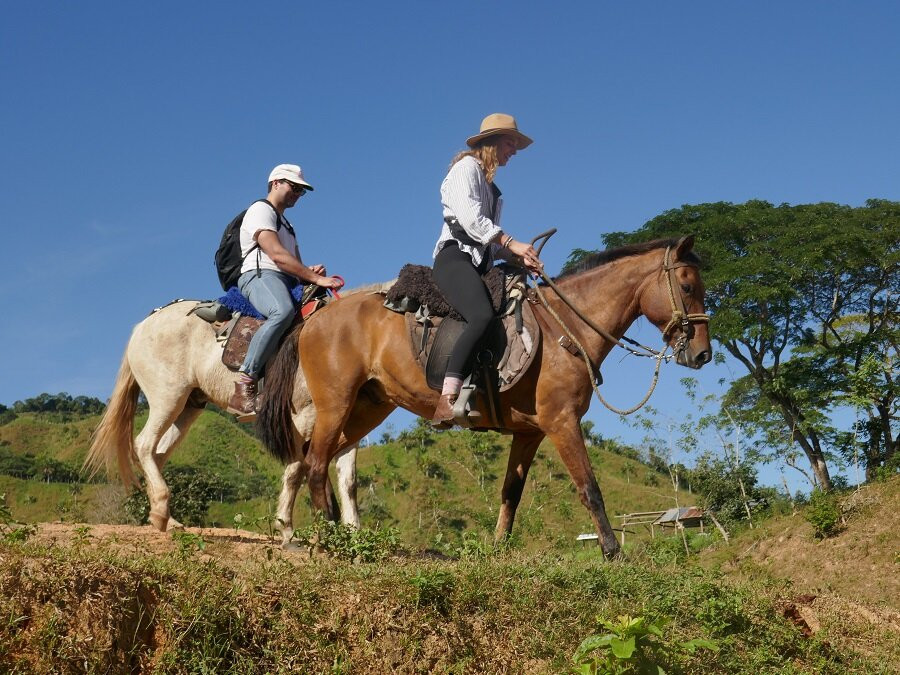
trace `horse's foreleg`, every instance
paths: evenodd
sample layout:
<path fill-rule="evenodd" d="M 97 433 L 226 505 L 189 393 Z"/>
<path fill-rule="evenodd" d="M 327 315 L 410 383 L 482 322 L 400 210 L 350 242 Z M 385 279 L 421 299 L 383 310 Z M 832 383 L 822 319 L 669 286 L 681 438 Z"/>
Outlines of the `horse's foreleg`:
<path fill-rule="evenodd" d="M 357 484 L 356 463 L 358 446 L 354 444 L 339 452 L 336 458 L 337 490 L 340 500 L 341 523 L 356 528 L 360 528 L 360 522 L 357 501 Z"/>
<path fill-rule="evenodd" d="M 521 433 L 515 433 L 511 444 L 506 475 L 501 494 L 501 505 L 495 532 L 495 541 L 500 541 L 511 534 L 516 511 L 520 501 L 529 469 L 537 449 L 544 437 L 542 432 L 525 434 Z"/>
<path fill-rule="evenodd" d="M 590 464 L 580 427 L 576 424 L 572 427 L 556 430 L 547 434 L 557 449 L 572 478 L 581 501 L 590 513 L 598 535 L 598 540 L 605 556 L 610 559 L 618 555 L 620 548 L 606 514 L 603 497 Z"/>

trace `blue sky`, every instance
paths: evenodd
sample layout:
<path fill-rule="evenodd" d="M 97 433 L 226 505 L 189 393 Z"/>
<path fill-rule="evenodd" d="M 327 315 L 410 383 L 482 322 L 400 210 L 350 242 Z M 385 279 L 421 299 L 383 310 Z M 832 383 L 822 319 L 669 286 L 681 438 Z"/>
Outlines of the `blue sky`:
<path fill-rule="evenodd" d="M 0 279 L 2 368 L 0 403 L 8 404 L 47 391 L 108 397 L 129 332 L 151 309 L 177 297 L 210 298 L 220 294 L 211 259 L 224 225 L 251 201 L 264 195 L 267 173 L 278 162 L 300 163 L 316 190 L 290 212 L 307 263 L 323 262 L 352 286 L 391 278 L 405 262 L 427 263 L 440 226 L 439 185 L 451 158 L 488 112 L 511 112 L 535 142 L 497 175 L 506 198 L 503 227 L 522 239 L 554 226 L 560 230 L 543 251 L 547 268 L 555 274 L 573 248 L 599 248 L 603 232 L 634 229 L 666 209 L 705 201 L 835 202 L 858 206 L 871 197 L 899 200 L 900 10 L 893 2 L 454 2 L 419 2 L 227 3 L 4 2 L 0 23 L 0 128 L 3 132 L 0 172 L 6 262 Z M 604 368 L 606 397 L 622 407 L 639 400 L 649 383 L 652 364 L 612 355 Z M 692 373 L 669 365 L 652 403 L 677 413 L 686 403 L 677 379 Z M 635 438 L 619 419 L 595 402 L 588 415 L 606 437 Z M 714 392 L 726 369 L 702 373 L 703 390 Z M 631 336 L 643 341 L 657 341 L 655 329 L 637 324 Z M 402 415 L 392 418 L 395 429 L 409 423 Z"/>

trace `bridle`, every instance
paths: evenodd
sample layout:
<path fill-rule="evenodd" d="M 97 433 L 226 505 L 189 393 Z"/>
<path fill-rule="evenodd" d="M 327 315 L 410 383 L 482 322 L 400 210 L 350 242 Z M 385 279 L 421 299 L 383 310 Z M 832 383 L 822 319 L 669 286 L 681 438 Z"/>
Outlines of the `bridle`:
<path fill-rule="evenodd" d="M 671 318 L 662 332 L 664 342 L 668 343 L 672 332 L 677 328 L 681 328 L 681 334 L 673 348 L 673 355 L 682 354 L 687 348 L 687 343 L 694 337 L 694 323 L 704 323 L 708 324 L 710 319 L 706 313 L 688 313 L 681 293 L 675 293 L 675 288 L 679 286 L 675 273 L 676 268 L 687 267 L 699 268 L 695 263 L 683 261 L 670 263 L 671 246 L 666 248 L 662 269 L 667 272 L 666 278 L 672 314 Z"/>
<path fill-rule="evenodd" d="M 636 405 L 626 410 L 618 409 L 607 402 L 600 393 L 597 387 L 595 374 L 596 370 L 590 360 L 584 347 L 558 314 L 552 309 L 538 285 L 534 284 L 535 293 L 544 307 L 579 351 L 588 369 L 589 378 L 595 393 L 602 404 L 612 411 L 622 415 L 628 415 L 641 408 L 650 398 L 658 381 L 659 371 L 663 361 L 667 362 L 685 351 L 690 340 L 694 336 L 694 323 L 709 323 L 709 315 L 702 313 L 688 313 L 680 292 L 676 293 L 674 288 L 679 287 L 674 271 L 681 267 L 698 267 L 694 263 L 683 261 L 670 263 L 672 246 L 668 246 L 665 253 L 661 270 L 665 271 L 671 311 L 671 318 L 663 330 L 663 338 L 666 345 L 662 350 L 657 350 L 639 343 L 625 336 L 620 339 L 616 338 L 581 312 L 559 288 L 554 281 L 541 270 L 540 277 L 575 314 L 582 321 L 603 338 L 634 355 L 653 358 L 657 361 L 650 388 L 642 400 Z M 667 355 L 670 337 L 675 329 L 681 329 L 681 334 L 672 348 L 672 353 Z M 553 229 L 536 237 L 532 243 L 544 238 L 538 253 L 546 241 L 557 230 Z"/>

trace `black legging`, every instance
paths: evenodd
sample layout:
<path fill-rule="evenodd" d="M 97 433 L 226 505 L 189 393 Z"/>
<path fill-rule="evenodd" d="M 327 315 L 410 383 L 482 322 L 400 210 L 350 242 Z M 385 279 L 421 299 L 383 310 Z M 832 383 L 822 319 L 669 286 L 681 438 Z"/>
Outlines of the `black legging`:
<path fill-rule="evenodd" d="M 493 308 L 485 285 L 478 270 L 474 265 L 469 255 L 461 251 L 455 243 L 449 243 L 442 248 L 435 259 L 433 267 L 433 278 L 445 298 L 466 321 L 466 326 L 454 345 L 447 367 L 446 376 L 463 378 L 466 363 L 476 344 L 487 328 L 494 316 Z"/>

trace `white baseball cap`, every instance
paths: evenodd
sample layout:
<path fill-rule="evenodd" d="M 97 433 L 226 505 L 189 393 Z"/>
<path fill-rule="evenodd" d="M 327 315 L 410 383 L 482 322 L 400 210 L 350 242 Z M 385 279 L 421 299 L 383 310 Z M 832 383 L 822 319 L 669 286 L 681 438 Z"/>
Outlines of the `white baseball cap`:
<path fill-rule="evenodd" d="M 304 179 L 302 170 L 300 166 L 291 164 L 280 164 L 273 169 L 269 176 L 268 181 L 270 183 L 276 180 L 287 180 L 293 183 L 304 186 L 307 190 L 311 191 L 315 189 Z"/>

